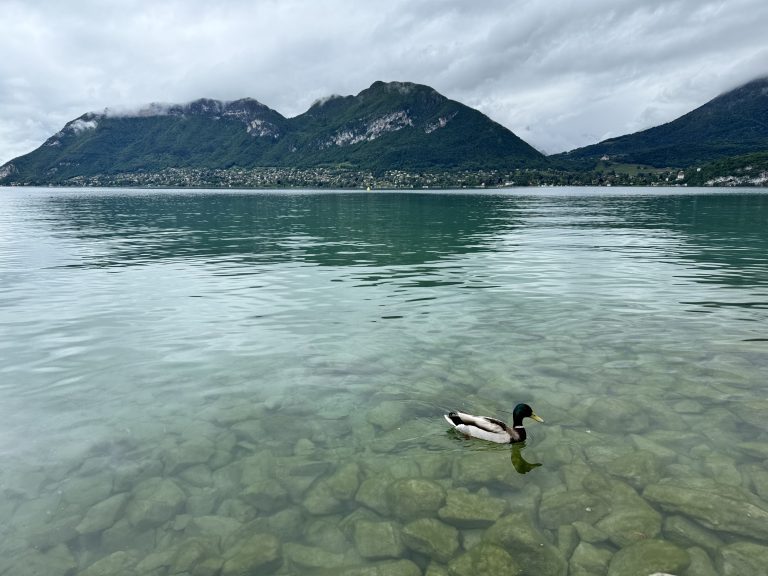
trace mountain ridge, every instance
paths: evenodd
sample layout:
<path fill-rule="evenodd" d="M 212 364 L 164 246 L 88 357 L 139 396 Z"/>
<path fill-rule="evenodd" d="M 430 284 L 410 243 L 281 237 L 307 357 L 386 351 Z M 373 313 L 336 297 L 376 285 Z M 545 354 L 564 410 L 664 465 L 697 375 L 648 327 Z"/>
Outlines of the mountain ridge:
<path fill-rule="evenodd" d="M 78 176 L 191 167 L 218 169 L 228 168 L 345 166 L 368 170 L 405 169 L 478 169 L 503 163 L 521 166 L 544 165 L 545 157 L 510 131 L 478 111 L 445 97 L 430 87 L 412 83 L 378 81 L 354 96 L 335 96 L 317 101 L 303 114 L 289 119 L 253 98 L 224 101 L 203 98 L 184 104 L 151 104 L 134 111 L 89 112 L 71 121 L 34 151 L 10 161 L 0 169 L 0 183 L 57 183 Z"/>
<path fill-rule="evenodd" d="M 762 77 L 724 93 L 668 123 L 566 152 L 546 157 L 510 131 L 478 111 L 446 97 L 429 86 L 406 82 L 376 82 L 356 95 L 334 95 L 316 100 L 304 113 L 288 118 L 253 98 L 226 101 L 203 98 L 180 104 L 153 103 L 137 109 L 89 112 L 70 121 L 35 150 L 0 166 L 0 184 L 76 185 L 80 183 L 125 182 L 146 183 L 171 182 L 175 185 L 227 182 L 262 185 L 258 171 L 278 169 L 267 181 L 279 186 L 281 181 L 308 183 L 326 180 L 311 177 L 311 170 L 346 172 L 345 185 L 360 185 L 360 174 L 380 175 L 389 172 L 461 174 L 470 171 L 496 171 L 495 182 L 564 183 L 638 183 L 763 182 L 764 152 L 768 152 L 768 77 Z M 458 176 L 452 179 L 458 187 L 474 180 Z M 232 174 L 241 170 L 252 172 L 246 179 Z M 738 178 L 726 178 L 726 170 L 736 170 Z M 130 174 L 161 175 L 129 179 Z M 406 176 L 392 181 L 419 182 Z M 304 171 L 300 178 L 290 174 L 291 170 Z M 199 180 L 204 171 L 217 172 Z M 178 175 L 187 170 L 194 176 Z"/>
<path fill-rule="evenodd" d="M 707 163 L 724 157 L 739 156 L 768 150 L 768 76 L 755 79 L 719 95 L 691 111 L 669 122 L 637 132 L 624 135 L 548 157 L 557 161 L 596 161 L 605 156 L 617 162 L 642 164 L 657 167 L 671 167 L 686 168 L 693 165 Z"/>

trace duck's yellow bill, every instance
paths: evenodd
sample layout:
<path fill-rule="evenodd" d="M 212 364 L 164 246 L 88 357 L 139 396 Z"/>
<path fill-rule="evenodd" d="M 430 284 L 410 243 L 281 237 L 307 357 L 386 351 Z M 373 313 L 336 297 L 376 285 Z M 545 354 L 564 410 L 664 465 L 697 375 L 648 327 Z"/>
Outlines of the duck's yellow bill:
<path fill-rule="evenodd" d="M 530 417 L 535 420 L 542 423 L 545 421 L 540 417 L 534 413 L 530 415 Z"/>

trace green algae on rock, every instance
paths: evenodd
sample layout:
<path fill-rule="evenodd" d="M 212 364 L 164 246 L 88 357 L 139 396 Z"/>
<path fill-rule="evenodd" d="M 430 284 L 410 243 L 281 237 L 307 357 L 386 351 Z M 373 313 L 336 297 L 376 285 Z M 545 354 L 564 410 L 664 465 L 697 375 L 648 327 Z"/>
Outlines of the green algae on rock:
<path fill-rule="evenodd" d="M 101 531 L 111 527 L 122 513 L 124 509 L 129 496 L 127 493 L 121 493 L 113 496 L 97 504 L 90 508 L 81 522 L 77 525 L 76 529 L 79 534 L 89 534 Z"/>
<path fill-rule="evenodd" d="M 547 491 L 543 493 L 539 511 L 539 519 L 543 527 L 556 530 L 560 525 L 572 523 L 579 520 L 589 523 L 596 522 L 608 513 L 609 507 L 605 500 L 595 495 L 585 491 Z"/>
<path fill-rule="evenodd" d="M 418 565 L 408 559 L 383 561 L 363 566 L 348 568 L 338 572 L 338 576 L 421 576 L 422 572 Z"/>
<path fill-rule="evenodd" d="M 690 562 L 690 557 L 685 550 L 665 541 L 651 539 L 638 542 L 620 550 L 611 559 L 608 571 L 608 576 L 637 576 L 641 574 L 653 574 L 659 572 L 664 573 L 677 574 L 686 569 Z"/>
<path fill-rule="evenodd" d="M 126 508 L 126 515 L 130 522 L 139 530 L 158 526 L 174 517 L 183 507 L 186 500 L 186 495 L 174 481 L 166 478 L 152 478 L 137 485 Z"/>
<path fill-rule="evenodd" d="M 485 537 L 487 541 L 498 545 L 511 553 L 518 565 L 535 574 L 544 574 L 556 576 L 563 576 L 567 571 L 567 564 L 557 548 L 552 543 L 533 523 L 529 514 L 521 512 L 507 515 L 501 518 L 485 532 Z"/>
<path fill-rule="evenodd" d="M 434 518 L 422 518 L 405 524 L 402 532 L 403 542 L 410 549 L 436 561 L 444 563 L 451 559 L 459 548 L 459 533 L 457 529 Z"/>
<path fill-rule="evenodd" d="M 221 576 L 240 576 L 251 573 L 270 574 L 282 564 L 282 553 L 280 540 L 270 534 L 262 533 L 260 534 L 253 534 L 236 543 L 233 547 L 225 551 L 224 555 L 225 561 L 222 567 Z"/>
<path fill-rule="evenodd" d="M 488 543 L 481 543 L 450 562 L 448 568 L 450 576 L 497 576 L 501 574 L 517 574 L 521 566 L 509 553 L 499 546 Z"/>
<path fill-rule="evenodd" d="M 644 497 L 666 509 L 694 519 L 705 527 L 742 536 L 768 539 L 768 510 L 747 501 L 733 497 L 733 492 L 722 489 L 704 489 L 680 483 L 666 482 L 648 486 L 643 493 Z"/>
<path fill-rule="evenodd" d="M 357 551 L 363 558 L 377 559 L 398 558 L 402 555 L 404 548 L 399 527 L 394 523 L 386 521 L 377 522 L 361 520 L 355 523 L 354 534 L 354 540 Z"/>
<path fill-rule="evenodd" d="M 605 574 L 610 561 L 613 554 L 610 550 L 590 544 L 586 542 L 580 542 L 576 547 L 570 559 L 569 568 L 569 576 L 592 576 L 596 574 Z"/>
<path fill-rule="evenodd" d="M 394 515 L 401 519 L 410 519 L 435 514 L 445 500 L 445 491 L 442 486 L 430 480 L 418 478 L 396 480 L 390 485 L 387 492 L 389 508 Z"/>
<path fill-rule="evenodd" d="M 496 521 L 506 510 L 506 500 L 478 494 L 471 494 L 466 489 L 462 490 L 451 489 L 446 491 L 446 498 L 445 505 L 438 510 L 438 516 L 444 521 L 457 527 L 472 528 L 488 527 Z"/>
<path fill-rule="evenodd" d="M 758 544 L 751 542 L 736 542 L 721 548 L 718 552 L 716 563 L 718 569 L 722 576 L 764 576 L 768 565 L 768 546 Z"/>

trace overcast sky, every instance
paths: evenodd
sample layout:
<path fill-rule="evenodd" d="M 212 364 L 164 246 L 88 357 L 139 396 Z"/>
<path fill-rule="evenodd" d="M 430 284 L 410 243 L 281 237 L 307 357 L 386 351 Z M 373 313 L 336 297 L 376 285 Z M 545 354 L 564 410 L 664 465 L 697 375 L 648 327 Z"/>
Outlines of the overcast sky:
<path fill-rule="evenodd" d="M 768 2 L 764 0 L 313 0 L 174 0 L 0 0 L 0 164 L 34 149 L 71 119 L 107 107 L 133 107 L 152 102 L 176 103 L 206 97 L 229 100 L 250 96 L 290 117 L 304 112 L 316 99 L 332 94 L 356 94 L 377 80 L 426 83 L 448 97 L 477 108 L 547 154 L 562 151 L 669 121 L 738 85 L 768 73 Z"/>

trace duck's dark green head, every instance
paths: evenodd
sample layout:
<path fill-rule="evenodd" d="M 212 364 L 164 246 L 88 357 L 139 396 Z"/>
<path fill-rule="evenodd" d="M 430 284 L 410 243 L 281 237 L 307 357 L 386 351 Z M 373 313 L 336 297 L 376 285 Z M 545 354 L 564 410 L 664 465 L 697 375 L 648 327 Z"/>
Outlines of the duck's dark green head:
<path fill-rule="evenodd" d="M 539 422 L 544 422 L 544 420 L 533 412 L 532 408 L 527 404 L 522 403 L 515 406 L 513 413 L 513 419 L 514 425 L 518 426 L 522 424 L 522 420 L 527 417 L 531 418 Z"/>

